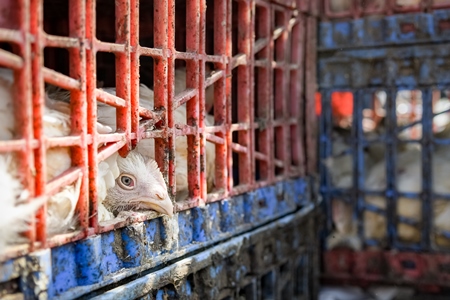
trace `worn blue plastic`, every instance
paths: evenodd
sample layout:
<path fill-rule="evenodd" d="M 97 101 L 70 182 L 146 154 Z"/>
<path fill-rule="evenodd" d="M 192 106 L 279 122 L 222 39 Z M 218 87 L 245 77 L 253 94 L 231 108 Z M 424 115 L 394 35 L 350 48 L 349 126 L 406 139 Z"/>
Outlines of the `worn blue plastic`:
<path fill-rule="evenodd" d="M 307 190 L 308 183 L 304 178 L 280 182 L 273 186 L 264 187 L 247 194 L 181 212 L 177 215 L 179 230 L 176 242 L 168 244 L 168 237 L 170 233 L 164 225 L 161 218 L 135 224 L 113 231 L 90 237 L 86 239 L 5 262 L 0 268 L 0 283 L 19 278 L 22 282 L 20 290 L 31 298 L 35 297 L 36 283 L 44 288 L 44 292 L 49 298 L 62 299 L 72 299 L 135 274 L 158 266 L 166 262 L 248 230 L 292 212 L 312 203 Z M 33 260 L 36 267 L 33 280 L 24 275 L 24 270 L 16 267 L 28 260 Z"/>
<path fill-rule="evenodd" d="M 447 26 L 440 26 L 440 22 L 448 22 L 450 19 L 450 10 L 438 10 L 431 13 L 420 13 L 398 14 L 390 16 L 373 16 L 355 20 L 324 22 L 320 23 L 318 33 L 318 47 L 320 51 L 331 50 L 341 50 L 362 47 L 383 47 L 395 45 L 416 44 L 443 42 L 450 42 L 450 31 Z M 409 27 L 405 31 L 405 26 Z"/>

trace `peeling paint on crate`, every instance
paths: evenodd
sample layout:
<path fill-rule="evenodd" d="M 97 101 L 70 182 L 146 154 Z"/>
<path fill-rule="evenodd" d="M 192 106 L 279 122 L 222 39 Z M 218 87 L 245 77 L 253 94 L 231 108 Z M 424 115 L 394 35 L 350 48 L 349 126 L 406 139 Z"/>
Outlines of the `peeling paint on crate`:
<path fill-rule="evenodd" d="M 309 263 L 318 252 L 313 246 L 305 240 L 301 247 L 286 244 L 284 251 L 287 255 L 281 258 L 273 255 L 269 261 L 263 256 L 256 256 L 253 249 L 266 249 L 276 241 L 281 232 L 291 231 L 294 235 L 299 236 L 307 232 L 304 222 L 310 225 L 314 223 L 314 215 L 306 215 L 302 216 L 298 213 L 283 218 L 280 222 L 272 223 L 239 236 L 161 269 L 106 292 L 93 299 L 135 299 L 141 297 L 147 297 L 164 299 L 169 296 L 181 299 L 222 299 L 243 297 L 250 298 L 265 292 L 276 293 L 283 290 L 297 297 L 314 298 L 312 270 L 315 266 Z M 267 274 L 271 274 L 272 285 L 271 289 L 264 285 L 263 279 Z M 316 235 L 312 231 L 310 235 Z"/>
<path fill-rule="evenodd" d="M 442 9 L 427 13 L 417 13 L 386 16 L 372 16 L 354 20 L 339 20 L 328 22 L 322 22 L 319 24 L 318 47 L 319 51 L 336 50 L 341 50 L 362 47 L 374 47 L 408 44 L 413 44 L 441 42 L 450 42 L 450 31 L 446 25 L 450 17 L 450 10 L 446 9 Z"/>
<path fill-rule="evenodd" d="M 117 253 L 114 250 L 113 246 L 117 236 L 113 230 L 112 232 L 108 232 L 101 235 L 102 243 L 101 247 L 102 255 L 102 259 L 99 261 L 101 262 L 99 267 L 102 269 L 105 274 L 110 274 L 116 272 L 122 268 L 122 264 Z"/>
<path fill-rule="evenodd" d="M 197 208 L 180 212 L 172 218 L 159 218 L 135 224 L 83 240 L 51 249 L 51 263 L 47 263 L 47 272 L 51 282 L 48 289 L 49 297 L 67 299 L 78 297 L 102 286 L 113 283 L 136 273 L 159 265 L 170 259 L 172 259 L 251 229 L 276 218 L 283 214 L 297 211 L 301 207 L 306 212 L 310 211 L 311 201 L 308 194 L 304 194 L 301 204 L 292 196 L 299 192 L 305 192 L 306 179 L 295 179 L 280 184 L 271 188 L 262 188 L 250 195 L 241 195 L 224 201 L 211 203 L 202 208 Z M 2 267 L 5 272 L 1 274 L 4 282 L 23 275 L 21 264 L 25 262 L 24 257 L 5 262 Z M 251 256 L 243 256 L 238 269 L 232 271 L 240 277 L 250 267 Z M 288 235 L 287 239 L 295 246 L 299 245 L 299 238 L 292 238 Z M 267 204 L 263 213 L 259 213 L 260 201 Z M 281 194 L 286 205 L 277 206 Z M 278 243 L 275 247 L 281 248 L 286 247 L 287 243 Z M 269 196 L 273 199 L 263 199 Z"/>
<path fill-rule="evenodd" d="M 52 272 L 53 286 L 53 291 L 55 295 L 62 293 L 78 285 L 77 278 L 76 270 L 77 264 L 75 257 L 75 244 L 69 244 L 63 246 L 57 247 L 52 249 L 52 264 L 53 268 Z"/>
<path fill-rule="evenodd" d="M 190 210 L 189 211 L 185 211 L 178 213 L 178 222 L 180 230 L 179 233 L 179 246 L 182 247 L 191 244 L 193 240 L 193 229 L 192 218 L 191 216 L 192 214 Z"/>
<path fill-rule="evenodd" d="M 413 86 L 424 85 L 436 85 L 441 86 L 450 84 L 450 72 L 445 66 L 445 62 L 450 58 L 450 43 L 442 44 L 438 47 L 431 47 L 424 45 L 357 50 L 340 51 L 331 56 L 319 56 L 320 60 L 318 66 L 319 83 L 322 89 L 343 90 L 347 90 L 356 88 L 369 87 L 379 88 L 379 86 L 390 87 L 395 86 L 413 90 Z"/>

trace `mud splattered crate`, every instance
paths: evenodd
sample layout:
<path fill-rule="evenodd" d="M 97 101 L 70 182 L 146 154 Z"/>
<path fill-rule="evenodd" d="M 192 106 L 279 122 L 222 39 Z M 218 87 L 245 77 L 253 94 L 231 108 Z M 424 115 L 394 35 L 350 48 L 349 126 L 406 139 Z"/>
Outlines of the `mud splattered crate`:
<path fill-rule="evenodd" d="M 367 1 L 363 4 L 352 0 L 342 7 L 344 1 L 325 0 L 323 4 L 323 13 L 318 29 L 318 81 L 321 101 L 317 108 L 321 112 L 320 127 L 320 157 L 321 187 L 328 222 L 323 241 L 322 274 L 323 281 L 367 285 L 376 283 L 407 284 L 433 291 L 448 287 L 448 229 L 445 214 L 450 192 L 443 183 L 448 160 L 445 156 L 449 144 L 448 129 L 448 89 L 450 81 L 447 63 L 450 54 L 449 41 L 450 2 L 446 1 Z"/>
<path fill-rule="evenodd" d="M 12 99 L 4 114 L 13 120 L 12 137 L 0 140 L 0 154 L 7 155 L 14 153 L 18 180 L 28 195 L 25 202 L 46 201 L 32 220 L 24 242 L 9 247 L 0 260 L 0 296 L 65 299 L 94 296 L 93 290 L 105 291 L 119 284 L 129 284 L 144 274 L 155 277 L 154 291 L 159 295 L 167 284 L 164 273 L 155 271 L 162 267 L 178 268 L 180 259 L 200 254 L 199 264 L 207 268 L 213 252 L 228 247 L 227 240 L 235 241 L 256 235 L 248 247 L 260 247 L 257 228 L 266 224 L 268 232 L 279 232 L 277 226 L 287 226 L 297 241 L 312 234 L 317 197 L 314 190 L 316 168 L 315 115 L 304 113 L 314 108 L 316 32 L 318 3 L 314 1 L 189 1 L 31 0 L 0 1 L 0 66 L 10 72 L 8 96 Z M 151 189 L 147 196 L 169 201 L 159 212 L 174 216 L 164 216 L 152 211 L 124 209 L 115 205 L 110 219 L 105 220 L 103 206 L 108 201 L 99 185 L 103 170 L 100 164 L 125 161 L 147 141 L 152 141 L 150 158 L 154 158 L 160 170 L 141 174 L 153 174 L 163 189 Z M 53 234 L 54 197 L 65 191 L 67 186 L 79 191 L 69 207 L 76 218 L 66 231 Z M 303 245 L 289 256 L 291 261 L 307 260 L 304 271 L 308 291 L 295 292 L 298 297 L 308 295 L 314 285 L 313 250 Z M 65 134 L 47 135 L 50 108 L 66 116 Z M 145 178 L 124 175 L 123 166 L 118 162 L 119 175 L 114 175 L 114 186 L 137 186 Z M 289 286 L 286 293 L 294 293 L 295 282 L 289 282 L 278 268 L 287 262 L 282 259 L 271 261 L 271 278 L 279 278 Z M 49 176 L 61 160 L 49 154 L 51 150 L 62 151 L 70 160 L 67 166 L 53 177 Z M 248 275 L 249 286 L 259 293 L 264 284 L 250 285 L 264 277 L 265 268 L 258 276 Z M 275 245 L 288 242 L 284 237 L 268 241 L 273 255 L 278 255 Z M 152 94 L 152 105 L 145 105 L 143 91 Z M 199 269 L 192 269 L 181 281 L 188 282 Z M 301 218 L 302 226 L 284 224 L 290 219 L 296 225 Z M 102 111 L 102 105 L 113 110 Z M 176 290 L 182 296 L 190 293 Z"/>

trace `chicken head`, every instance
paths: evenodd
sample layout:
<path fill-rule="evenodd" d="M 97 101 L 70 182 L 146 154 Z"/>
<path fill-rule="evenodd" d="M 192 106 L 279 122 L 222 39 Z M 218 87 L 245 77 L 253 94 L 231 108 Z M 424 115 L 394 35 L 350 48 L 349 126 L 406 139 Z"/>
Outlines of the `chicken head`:
<path fill-rule="evenodd" d="M 103 203 L 107 209 L 117 215 L 118 212 L 129 210 L 153 210 L 171 217 L 173 216 L 173 205 L 168 193 L 166 185 L 162 175 L 155 160 L 144 156 L 136 151 L 131 151 L 126 158 L 118 156 L 117 161 L 121 174 L 117 177 L 115 186 L 110 188 L 104 202 Z"/>

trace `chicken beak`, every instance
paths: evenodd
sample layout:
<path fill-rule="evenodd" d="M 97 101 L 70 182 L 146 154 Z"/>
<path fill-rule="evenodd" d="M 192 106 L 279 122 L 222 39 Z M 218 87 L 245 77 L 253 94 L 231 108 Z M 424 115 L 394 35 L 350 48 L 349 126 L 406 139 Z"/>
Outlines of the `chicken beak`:
<path fill-rule="evenodd" d="M 166 198 L 162 200 L 151 198 L 147 198 L 141 199 L 141 205 L 145 207 L 153 210 L 162 214 L 165 214 L 171 217 L 173 216 L 173 212 L 174 208 L 171 200 L 168 196 Z"/>

